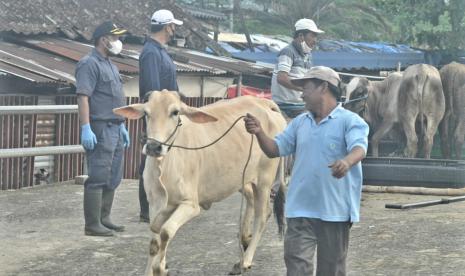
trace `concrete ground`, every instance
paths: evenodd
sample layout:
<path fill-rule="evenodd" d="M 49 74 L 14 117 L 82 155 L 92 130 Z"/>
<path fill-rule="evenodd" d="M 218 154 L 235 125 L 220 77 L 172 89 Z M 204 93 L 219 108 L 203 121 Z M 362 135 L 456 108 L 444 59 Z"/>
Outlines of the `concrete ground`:
<path fill-rule="evenodd" d="M 0 275 L 143 275 L 150 236 L 147 224 L 138 222 L 138 190 L 136 181 L 126 181 L 118 189 L 113 212 L 114 221 L 124 224 L 128 230 L 109 238 L 83 236 L 82 186 L 66 183 L 47 185 L 16 191 L 0 191 Z M 403 203 L 429 200 L 438 197 L 391 194 L 364 194 L 362 205 L 362 222 L 352 227 L 348 264 L 349 275 L 465 275 L 465 202 L 404 211 L 384 209 L 384 203 Z M 237 194 L 206 211 L 183 227 L 170 245 L 167 258 L 171 275 L 225 275 L 239 258 L 237 238 L 240 198 Z M 277 226 L 271 219 L 255 256 L 255 265 L 246 275 L 285 275 L 282 244 L 277 235 Z"/>

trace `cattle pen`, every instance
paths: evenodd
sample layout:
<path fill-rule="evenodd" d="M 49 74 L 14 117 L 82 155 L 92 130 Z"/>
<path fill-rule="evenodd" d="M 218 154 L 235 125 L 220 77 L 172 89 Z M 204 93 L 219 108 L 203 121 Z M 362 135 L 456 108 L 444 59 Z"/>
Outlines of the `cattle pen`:
<path fill-rule="evenodd" d="M 12 117 L 15 125 L 46 112 L 64 113 L 56 116 L 61 119 L 59 137 L 65 137 L 64 132 L 73 135 L 57 148 L 47 147 L 27 149 L 14 149 L 19 145 L 7 144 L 13 148 L 0 152 L 1 164 L 17 164 L 14 172 L 30 174 L 28 181 L 32 181 L 31 168 L 21 172 L 21 162 L 4 160 L 32 160 L 30 156 L 55 155 L 61 167 L 56 170 L 66 174 L 68 178 L 57 179 L 51 185 L 11 185 L 20 178 L 3 178 L 2 187 L 8 187 L 0 193 L 0 240 L 5 241 L 0 260 L 0 275 L 141 275 L 144 269 L 150 232 L 147 224 L 138 223 L 137 183 L 133 180 L 125 180 L 118 195 L 114 213 L 116 219 L 126 225 L 128 230 L 109 242 L 103 238 L 83 237 L 82 198 L 82 187 L 71 182 L 75 175 L 83 173 L 82 150 L 76 135 L 76 106 L 71 98 L 67 97 L 62 106 L 33 108 L 26 115 L 23 107 L 5 107 L 0 115 L 8 134 L 15 135 L 11 130 L 13 123 L 5 124 Z M 384 209 L 385 204 L 391 202 L 437 201 L 439 197 L 433 196 L 364 193 L 362 205 L 362 222 L 353 226 L 348 275 L 465 275 L 464 249 L 461 245 L 465 240 L 461 233 L 461 214 L 465 209 L 465 204 L 459 202 L 452 208 L 446 205 L 402 212 Z M 236 239 L 237 235 L 240 199 L 237 194 L 225 201 L 214 205 L 212 209 L 183 227 L 175 238 L 168 259 L 171 275 L 225 275 L 239 256 Z M 463 188 L 465 184 L 465 162 L 461 160 L 385 158 L 368 157 L 363 161 L 365 185 L 436 187 L 434 188 Z M 282 255 L 282 242 L 277 234 L 275 222 L 270 219 L 264 235 L 258 248 L 253 268 L 245 275 L 281 275 L 285 273 Z M 137 153 L 141 149 L 136 147 L 130 151 L 130 161 L 126 161 L 127 178 L 137 178 L 134 169 L 138 161 Z M 198 106 L 213 102 L 219 99 L 184 99 L 189 105 Z M 133 141 L 137 141 L 140 125 L 134 123 L 130 128 Z M 11 142 L 11 137 L 3 136 L 3 143 Z M 138 99 L 128 99 L 128 103 L 135 103 Z M 29 137 L 27 133 L 20 136 L 25 139 Z M 19 189 L 33 186 L 33 189 Z M 36 250 L 30 249 L 32 243 Z M 3 176 L 9 173 L 4 170 Z"/>

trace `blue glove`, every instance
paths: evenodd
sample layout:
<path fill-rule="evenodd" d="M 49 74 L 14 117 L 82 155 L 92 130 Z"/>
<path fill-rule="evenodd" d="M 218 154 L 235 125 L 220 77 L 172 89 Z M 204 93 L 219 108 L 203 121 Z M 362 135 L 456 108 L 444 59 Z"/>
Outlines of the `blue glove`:
<path fill-rule="evenodd" d="M 129 134 L 124 124 L 124 123 L 120 125 L 120 130 L 122 137 L 123 135 L 124 147 L 127 148 L 128 148 L 130 144 L 130 139 Z"/>
<path fill-rule="evenodd" d="M 88 123 L 81 126 L 81 142 L 83 146 L 86 150 L 93 150 L 94 148 L 97 143 L 97 139 L 91 128 L 89 123 Z"/>

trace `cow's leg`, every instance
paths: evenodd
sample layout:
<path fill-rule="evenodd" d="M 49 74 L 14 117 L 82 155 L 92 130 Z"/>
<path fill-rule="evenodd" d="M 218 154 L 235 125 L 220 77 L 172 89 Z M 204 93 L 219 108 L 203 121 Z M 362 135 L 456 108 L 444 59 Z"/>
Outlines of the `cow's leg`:
<path fill-rule="evenodd" d="M 448 159 L 450 159 L 451 155 L 450 148 L 451 144 L 450 143 L 448 130 L 451 117 L 450 111 L 446 111 L 446 112 L 443 119 L 442 120 L 439 125 L 439 130 L 441 142 L 441 150 L 443 158 Z"/>
<path fill-rule="evenodd" d="M 462 159 L 462 148 L 464 143 L 465 137 L 465 118 L 456 118 L 458 119 L 457 121 L 456 128 L 454 132 L 455 150 L 455 155 L 456 159 Z"/>
<path fill-rule="evenodd" d="M 246 207 L 244 215 L 241 223 L 242 223 L 240 236 L 241 240 L 241 243 L 245 252 L 250 242 L 252 236 L 251 227 L 254 216 L 253 211 L 254 213 L 254 197 L 252 185 L 254 185 L 250 183 L 249 183 L 245 185 L 243 190 L 241 191 L 246 200 Z"/>
<path fill-rule="evenodd" d="M 241 270 L 247 270 L 252 266 L 252 262 L 254 254 L 256 250 L 257 246 L 265 227 L 268 217 L 267 210 L 268 212 L 269 204 L 270 188 L 275 176 L 274 174 L 267 173 L 263 173 L 259 175 L 257 183 L 252 185 L 253 190 L 254 202 L 254 218 L 252 238 L 247 249 L 244 253 L 242 264 L 236 264 L 230 274 L 240 274 Z M 276 171 L 277 167 L 275 166 L 270 166 L 274 169 L 272 170 L 264 166 L 260 166 L 260 170 L 264 172 Z"/>
<path fill-rule="evenodd" d="M 406 136 L 407 140 L 406 149 L 405 147 L 404 153 L 406 157 L 413 158 L 416 156 L 418 145 L 417 146 L 418 140 L 418 138 L 415 129 L 416 116 L 407 116 L 409 117 L 404 117 L 401 121 L 404 132 Z"/>
<path fill-rule="evenodd" d="M 433 116 L 427 116 L 426 129 L 425 131 L 423 141 L 424 139 L 424 158 L 429 159 L 431 158 L 431 152 L 433 144 L 434 136 L 438 128 L 439 123 L 433 113 Z"/>
<path fill-rule="evenodd" d="M 167 207 L 167 208 L 158 213 L 158 214 L 153 220 L 150 228 L 153 233 L 152 238 L 150 242 L 149 249 L 149 254 L 146 268 L 145 275 L 149 276 L 153 276 L 153 268 L 155 257 L 159 251 L 160 241 L 160 235 L 159 235 L 161 227 L 172 214 L 176 207 Z"/>
<path fill-rule="evenodd" d="M 167 275 L 166 264 L 166 254 L 168 245 L 173 238 L 180 227 L 200 213 L 200 209 L 199 205 L 192 202 L 182 202 L 176 209 L 168 219 L 161 227 L 160 232 L 160 241 L 158 251 L 154 259 L 153 271 L 153 275 L 158 276 L 162 276 Z"/>
<path fill-rule="evenodd" d="M 379 143 L 381 139 L 382 138 L 392 129 L 393 125 L 393 121 L 386 118 L 382 123 L 378 129 L 374 134 L 372 137 L 371 142 L 372 150 L 372 154 L 375 158 L 379 156 Z"/>

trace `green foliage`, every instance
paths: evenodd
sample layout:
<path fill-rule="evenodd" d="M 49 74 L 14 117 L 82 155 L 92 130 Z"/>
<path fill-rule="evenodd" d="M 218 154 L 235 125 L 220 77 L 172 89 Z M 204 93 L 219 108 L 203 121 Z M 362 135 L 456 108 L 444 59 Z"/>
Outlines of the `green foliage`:
<path fill-rule="evenodd" d="M 325 30 L 323 37 L 329 38 L 362 41 L 383 41 L 408 44 L 412 46 L 430 50 L 447 50 L 452 53 L 460 49 L 465 49 L 465 0 L 245 0 L 241 1 L 235 0 L 243 3 L 252 2 L 262 9 L 258 11 L 242 10 L 249 33 L 292 35 L 292 31 L 295 21 L 304 17 L 313 19 L 321 29 Z M 200 4 L 210 7 L 218 5 L 220 9 L 231 5 L 231 0 L 176 0 Z M 241 21 L 234 24 L 236 32 L 243 32 Z M 226 26 L 228 22 L 222 22 Z"/>
<path fill-rule="evenodd" d="M 392 39 L 396 42 L 407 43 L 419 47 L 427 49 L 452 49 L 450 50 L 464 48 L 465 44 L 463 38 L 465 34 L 465 17 L 465 1 L 461 0 L 411 0 L 407 1 L 387 0 L 371 0 L 374 7 L 384 13 L 387 18 L 391 18 L 391 23 L 394 30 Z"/>
<path fill-rule="evenodd" d="M 291 30 L 286 26 L 277 22 L 269 22 L 265 24 L 264 23 L 264 22 L 258 19 L 254 19 L 250 18 L 251 19 L 246 20 L 246 26 L 248 29 L 250 33 L 269 35 L 284 35 L 291 36 L 292 34 Z M 234 27 L 235 25 L 234 32 L 243 33 L 242 27 L 239 23 L 239 22 L 234 23 Z"/>

